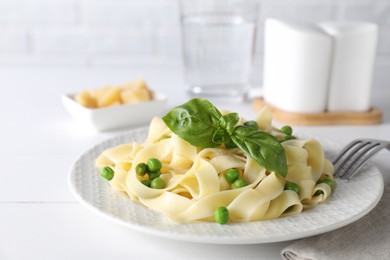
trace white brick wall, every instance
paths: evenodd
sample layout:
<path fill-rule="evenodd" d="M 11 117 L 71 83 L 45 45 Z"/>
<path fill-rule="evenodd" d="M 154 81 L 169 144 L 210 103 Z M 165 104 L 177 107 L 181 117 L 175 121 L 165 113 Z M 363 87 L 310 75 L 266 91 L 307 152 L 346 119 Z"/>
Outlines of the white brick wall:
<path fill-rule="evenodd" d="M 118 66 L 131 64 L 154 65 L 175 65 L 180 64 L 180 33 L 178 9 L 178 0 L 0 0 L 0 66 L 38 65 L 79 66 Z M 253 76 L 258 83 L 261 79 L 263 27 L 265 18 L 270 17 L 300 21 L 307 21 L 314 22 L 328 20 L 363 20 L 375 22 L 380 26 L 380 36 L 378 50 L 378 66 L 384 66 L 377 71 L 386 71 L 390 63 L 390 0 L 259 0 L 261 3 L 257 49 L 255 60 L 257 74 Z"/>
<path fill-rule="evenodd" d="M 5 24 L 18 24 L 26 26 L 33 24 L 49 24 L 53 23 L 58 24 L 71 24 L 76 22 L 76 3 L 71 3 L 56 1 L 47 1 L 27 0 L 23 1 L 13 0 L 0 0 L 0 21 Z"/>
<path fill-rule="evenodd" d="M 35 30 L 31 36 L 33 48 L 39 53 L 49 53 L 66 54 L 70 53 L 87 54 L 95 54 L 120 53 L 125 54 L 129 53 L 148 54 L 153 52 L 154 33 L 151 27 L 147 25 L 136 26 L 134 25 L 118 28 L 104 28 L 70 27 L 54 27 L 39 29 Z"/>
<path fill-rule="evenodd" d="M 10 53 L 27 53 L 29 48 L 28 44 L 28 40 L 26 31 L 20 30 L 15 30 L 11 28 L 7 28 L 9 29 L 4 29 L 0 30 L 0 54 L 9 52 Z"/>
<path fill-rule="evenodd" d="M 81 5 L 84 17 L 83 18 L 87 24 L 102 25 L 120 25 L 127 24 L 125 25 L 144 24 L 155 24 L 178 23 L 177 11 L 175 1 L 165 0 L 167 1 L 155 1 L 148 0 L 144 1 L 136 1 L 118 2 L 106 1 L 88 2 Z"/>

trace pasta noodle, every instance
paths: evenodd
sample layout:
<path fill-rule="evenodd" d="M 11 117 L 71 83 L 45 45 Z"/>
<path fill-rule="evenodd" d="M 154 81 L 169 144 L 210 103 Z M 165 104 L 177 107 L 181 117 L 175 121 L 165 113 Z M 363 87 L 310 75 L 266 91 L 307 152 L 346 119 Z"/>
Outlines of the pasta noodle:
<path fill-rule="evenodd" d="M 127 193 L 131 199 L 137 201 L 147 207 L 164 213 L 171 219 L 180 223 L 186 223 L 200 221 L 213 221 L 213 214 L 216 208 L 223 206 L 229 210 L 230 222 L 240 222 L 266 220 L 300 213 L 306 208 L 313 207 L 327 199 L 332 191 L 329 185 L 317 181 L 325 177 L 333 180 L 333 166 L 324 156 L 323 148 L 319 142 L 313 139 L 303 140 L 297 139 L 281 142 L 286 154 L 288 170 L 287 176 L 283 178 L 259 165 L 255 160 L 245 154 L 239 148 L 227 149 L 223 147 L 203 149 L 193 146 L 173 133 L 160 118 L 155 117 L 151 123 L 148 135 L 144 143 L 125 144 L 105 150 L 96 160 L 96 165 L 101 168 L 108 166 L 114 170 L 116 176 L 109 182 L 113 187 Z M 154 189 L 144 185 L 141 181 L 144 177 L 137 175 L 135 169 L 138 164 L 146 162 L 150 158 L 157 158 L 162 162 L 161 177 L 167 185 L 162 189 Z M 270 111 L 266 109 L 261 112 L 256 120 L 263 131 L 267 131 L 275 136 L 284 136 L 277 129 L 271 126 L 272 118 Z M 223 176 L 231 168 L 237 169 L 241 178 L 248 184 L 244 187 L 232 189 Z M 296 183 L 300 189 L 300 193 L 290 190 L 284 190 L 287 182 Z"/>

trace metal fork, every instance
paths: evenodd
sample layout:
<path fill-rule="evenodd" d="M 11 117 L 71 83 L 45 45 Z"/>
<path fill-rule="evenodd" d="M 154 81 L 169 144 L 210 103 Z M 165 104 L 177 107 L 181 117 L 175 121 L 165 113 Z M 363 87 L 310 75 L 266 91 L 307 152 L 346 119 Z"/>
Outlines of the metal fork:
<path fill-rule="evenodd" d="M 363 167 L 369 158 L 370 158 L 383 149 L 390 149 L 390 141 L 379 140 L 373 139 L 356 139 L 348 144 L 332 161 L 335 168 L 335 172 L 334 176 L 338 178 L 346 179 L 350 179 L 357 173 L 359 169 Z"/>

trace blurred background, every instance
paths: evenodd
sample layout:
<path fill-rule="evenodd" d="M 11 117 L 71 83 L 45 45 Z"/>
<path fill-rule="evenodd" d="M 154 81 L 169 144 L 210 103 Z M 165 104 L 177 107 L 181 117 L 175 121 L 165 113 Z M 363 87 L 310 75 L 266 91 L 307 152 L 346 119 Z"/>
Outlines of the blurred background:
<path fill-rule="evenodd" d="M 181 48 L 178 0 L 0 0 L 0 67 L 80 67 L 85 68 L 108 67 L 128 67 L 141 66 L 150 67 L 166 66 L 181 67 Z M 270 17 L 294 21 L 303 21 L 314 22 L 332 20 L 338 21 L 349 20 L 360 20 L 373 22 L 379 25 L 379 42 L 374 79 L 374 86 L 385 85 L 390 79 L 390 19 L 390 0 L 260 0 L 261 5 L 256 47 L 255 68 L 252 81 L 256 85 L 261 85 L 262 78 L 263 40 L 264 19 Z"/>

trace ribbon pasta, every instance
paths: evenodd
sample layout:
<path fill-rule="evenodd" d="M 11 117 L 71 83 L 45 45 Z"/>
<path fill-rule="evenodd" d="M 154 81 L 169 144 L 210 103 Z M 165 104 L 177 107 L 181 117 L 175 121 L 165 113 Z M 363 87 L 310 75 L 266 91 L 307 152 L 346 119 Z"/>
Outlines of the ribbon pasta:
<path fill-rule="evenodd" d="M 186 223 L 200 221 L 213 221 L 213 213 L 217 207 L 224 206 L 228 208 L 231 222 L 241 222 L 265 220 L 299 213 L 306 208 L 313 207 L 327 199 L 331 193 L 331 188 L 326 184 L 316 182 L 323 177 L 333 179 L 333 165 L 324 158 L 324 154 L 321 144 L 314 139 L 302 140 L 290 140 L 282 143 L 285 150 L 288 168 L 288 174 L 284 179 L 273 172 L 268 171 L 238 149 L 210 148 L 202 149 L 191 145 L 171 132 L 161 119 L 156 117 L 152 120 L 147 138 L 144 143 L 125 144 L 105 150 L 96 160 L 97 167 L 111 167 L 116 174 L 110 183 L 113 187 L 127 193 L 132 200 L 137 201 L 147 207 L 165 213 L 172 220 L 181 223 Z M 157 158 L 162 162 L 161 177 L 167 185 L 164 189 L 152 189 L 139 182 L 141 177 L 136 174 L 135 167 L 140 163 L 145 162 L 150 158 Z M 237 189 L 230 189 L 230 184 L 224 179 L 224 173 L 231 168 L 237 169 L 248 185 Z M 275 135 L 282 134 L 271 126 L 272 116 L 269 111 L 263 111 L 257 118 L 261 129 Z M 296 183 L 300 189 L 299 196 L 296 192 L 284 189 L 286 181 Z"/>

